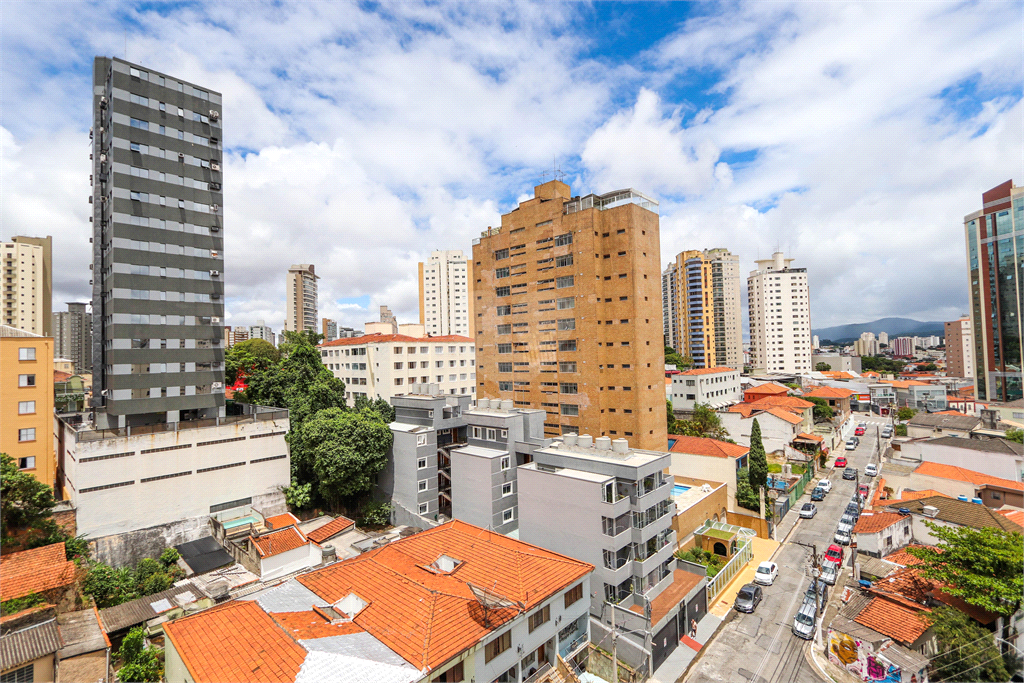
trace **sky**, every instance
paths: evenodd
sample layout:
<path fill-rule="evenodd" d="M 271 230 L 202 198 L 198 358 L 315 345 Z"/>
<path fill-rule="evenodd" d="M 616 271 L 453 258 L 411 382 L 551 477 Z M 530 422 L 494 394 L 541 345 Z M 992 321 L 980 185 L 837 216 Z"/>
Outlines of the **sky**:
<path fill-rule="evenodd" d="M 284 322 L 285 274 L 292 263 L 314 263 L 320 279 L 320 314 L 359 329 L 387 304 L 402 322 L 418 322 L 417 264 L 436 249 L 472 249 L 472 240 L 559 168 L 577 195 L 632 187 L 659 199 L 662 266 L 681 250 L 725 247 L 739 254 L 744 275 L 779 247 L 809 274 L 814 328 L 895 316 L 949 321 L 967 310 L 967 282 L 963 216 L 981 208 L 981 193 L 1009 179 L 1024 184 L 1024 3 L 1012 2 L 733 3 L 247 2 L 3 2 L 0 6 L 0 237 L 49 234 L 54 236 L 54 310 L 89 298 L 91 69 L 95 55 L 120 57 L 223 93 L 226 325 L 249 325 L 261 319 L 278 331 Z"/>

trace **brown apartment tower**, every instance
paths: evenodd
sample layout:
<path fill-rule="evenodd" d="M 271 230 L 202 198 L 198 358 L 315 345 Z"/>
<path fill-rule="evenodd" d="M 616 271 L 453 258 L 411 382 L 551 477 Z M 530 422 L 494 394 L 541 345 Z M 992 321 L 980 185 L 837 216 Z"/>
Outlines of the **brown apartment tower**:
<path fill-rule="evenodd" d="M 515 406 L 545 410 L 545 436 L 571 432 L 627 439 L 631 447 L 663 451 L 667 448 L 666 433 L 658 203 L 631 188 L 602 195 L 572 196 L 568 184 L 555 180 L 535 187 L 535 196 L 503 216 L 500 228 L 490 228 L 473 244 L 473 299 L 476 331 L 478 397 L 512 399 Z"/>

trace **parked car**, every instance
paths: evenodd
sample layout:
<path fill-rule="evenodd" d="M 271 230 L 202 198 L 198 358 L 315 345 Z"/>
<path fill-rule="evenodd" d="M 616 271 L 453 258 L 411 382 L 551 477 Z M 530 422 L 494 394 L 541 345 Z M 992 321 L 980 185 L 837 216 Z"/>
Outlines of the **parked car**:
<path fill-rule="evenodd" d="M 866 430 L 865 427 L 857 427 L 854 433 L 856 437 L 857 436 L 861 436 L 865 435 Z"/>
<path fill-rule="evenodd" d="M 847 504 L 844 515 L 849 515 L 852 519 L 854 524 L 859 519 L 860 513 L 860 509 L 856 502 L 851 502 Z"/>
<path fill-rule="evenodd" d="M 857 468 L 848 467 L 844 469 L 842 477 L 845 480 L 852 480 L 856 479 L 857 475 Z"/>
<path fill-rule="evenodd" d="M 862 496 L 866 498 L 868 496 L 870 488 L 868 484 L 860 484 L 858 488 L 858 495 Z"/>
<path fill-rule="evenodd" d="M 819 487 L 815 487 L 811 494 L 811 501 L 817 502 L 818 501 L 823 501 L 825 497 L 825 490 Z"/>
<path fill-rule="evenodd" d="M 882 428 L 881 433 L 881 438 L 890 438 L 893 434 L 893 429 L 891 425 L 887 425 Z"/>
<path fill-rule="evenodd" d="M 760 586 L 751 583 L 744 585 L 739 591 L 734 606 L 737 611 L 749 613 L 753 613 L 763 598 L 763 593 Z"/>
<path fill-rule="evenodd" d="M 840 528 L 835 532 L 833 540 L 834 542 L 843 546 L 847 546 L 851 543 L 851 538 L 850 531 L 847 529 Z"/>
<path fill-rule="evenodd" d="M 865 474 L 868 476 L 876 476 L 878 473 L 878 469 L 876 464 L 872 463 L 873 464 L 868 464 L 865 468 Z"/>
<path fill-rule="evenodd" d="M 807 519 L 813 518 L 816 514 L 817 510 L 816 506 L 812 503 L 805 503 L 801 508 L 800 513 L 800 517 Z"/>
<path fill-rule="evenodd" d="M 768 561 L 764 561 L 759 564 L 755 573 L 754 581 L 759 584 L 766 585 L 772 585 L 778 574 L 778 566 L 774 562 Z"/>
<path fill-rule="evenodd" d="M 838 457 L 835 462 L 835 468 L 843 468 L 847 467 L 847 462 L 848 462 L 846 457 Z"/>
<path fill-rule="evenodd" d="M 811 603 L 803 603 L 794 618 L 794 622 L 792 628 L 793 633 L 800 638 L 807 640 L 811 640 L 814 636 L 816 616 L 815 613 L 815 605 Z"/>
<path fill-rule="evenodd" d="M 828 600 L 828 590 L 826 584 L 822 581 L 817 580 L 812 578 L 811 582 L 805 593 L 804 600 L 804 604 L 819 605 L 823 613 Z M 818 603 L 815 602 L 815 588 L 817 588 L 818 596 Z"/>
<path fill-rule="evenodd" d="M 839 522 L 839 527 L 841 528 L 845 526 L 851 528 L 856 522 L 856 512 L 851 512 L 848 508 L 843 514 Z"/>
<path fill-rule="evenodd" d="M 832 484 L 830 480 L 826 479 L 821 479 L 823 480 L 818 481 L 817 486 L 825 490 L 826 494 L 827 493 L 831 492 Z"/>
<path fill-rule="evenodd" d="M 844 555 L 844 551 L 842 547 L 832 543 L 825 552 L 825 558 L 831 560 L 837 561 L 838 563 L 842 563 Z"/>
<path fill-rule="evenodd" d="M 849 451 L 857 449 L 858 442 L 851 438 L 845 444 L 845 450 Z"/>
<path fill-rule="evenodd" d="M 837 563 L 833 562 L 823 562 L 822 566 L 821 577 L 822 581 L 827 585 L 832 586 L 836 584 L 839 572 L 839 567 Z"/>

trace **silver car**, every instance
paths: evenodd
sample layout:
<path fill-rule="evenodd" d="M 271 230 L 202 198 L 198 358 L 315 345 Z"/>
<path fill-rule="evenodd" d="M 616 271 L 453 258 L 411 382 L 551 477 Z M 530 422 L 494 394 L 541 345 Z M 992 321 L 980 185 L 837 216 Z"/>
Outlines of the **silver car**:
<path fill-rule="evenodd" d="M 850 544 L 851 540 L 850 532 L 841 528 L 835 532 L 833 542 L 846 546 Z"/>
<path fill-rule="evenodd" d="M 795 635 L 803 639 L 809 640 L 813 638 L 815 626 L 815 604 L 812 602 L 804 602 L 795 616 L 792 630 Z"/>

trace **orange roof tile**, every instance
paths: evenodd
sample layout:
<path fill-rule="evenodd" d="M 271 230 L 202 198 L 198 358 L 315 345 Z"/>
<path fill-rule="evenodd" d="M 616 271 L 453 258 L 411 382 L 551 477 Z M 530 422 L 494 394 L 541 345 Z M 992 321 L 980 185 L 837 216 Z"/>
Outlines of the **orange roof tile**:
<path fill-rule="evenodd" d="M 965 413 L 955 410 L 948 410 L 944 411 L 938 411 L 931 414 L 938 415 L 945 415 L 964 416 Z M 958 396 L 947 395 L 947 400 L 951 399 L 955 400 L 959 400 Z"/>
<path fill-rule="evenodd" d="M 922 614 L 929 614 L 930 610 L 923 608 L 916 610 L 883 598 L 875 597 L 867 605 L 855 618 L 854 621 L 907 645 L 914 643 L 930 626 L 929 622 L 918 616 Z"/>
<path fill-rule="evenodd" d="M 925 490 L 911 491 L 905 490 L 901 492 L 901 497 L 897 500 L 906 501 L 917 500 L 923 498 L 938 496 L 950 498 L 953 497 L 930 488 Z"/>
<path fill-rule="evenodd" d="M 803 417 L 794 413 L 790 409 L 784 408 L 772 408 L 764 412 L 769 413 L 792 424 L 798 424 L 803 422 Z"/>
<path fill-rule="evenodd" d="M 823 442 L 824 440 L 822 436 L 805 433 L 802 432 L 798 434 L 798 438 L 802 438 L 818 442 Z"/>
<path fill-rule="evenodd" d="M 71 378 L 74 374 L 57 370 L 53 371 L 54 375 L 53 380 L 56 384 L 56 382 L 64 382 Z"/>
<path fill-rule="evenodd" d="M 853 379 L 855 375 L 853 375 L 848 372 L 844 371 L 824 371 L 820 373 L 832 379 Z"/>
<path fill-rule="evenodd" d="M 321 527 L 306 534 L 307 538 L 317 543 L 321 543 L 353 526 L 355 522 L 345 517 L 339 516 Z"/>
<path fill-rule="evenodd" d="M 294 525 L 284 529 L 264 534 L 258 537 L 250 537 L 258 552 L 261 557 L 271 557 L 303 546 L 308 543 L 306 537 Z"/>
<path fill-rule="evenodd" d="M 65 543 L 61 542 L 25 551 L 5 553 L 0 558 L 0 602 L 71 585 L 74 580 L 75 564 L 66 559 Z"/>
<path fill-rule="evenodd" d="M 889 384 L 895 388 L 905 389 L 914 386 L 932 386 L 928 383 L 914 380 L 905 381 L 889 380 L 881 380 L 881 383 Z"/>
<path fill-rule="evenodd" d="M 862 377 L 878 377 L 882 376 L 878 373 L 873 371 L 869 371 L 861 373 Z"/>
<path fill-rule="evenodd" d="M 1006 517 L 1011 521 L 1023 527 L 1024 527 L 1024 511 L 1018 510 L 997 510 L 996 513 Z"/>
<path fill-rule="evenodd" d="M 766 383 L 764 384 L 747 388 L 744 393 L 748 393 L 770 395 L 784 395 L 789 392 L 789 388 L 775 383 Z"/>
<path fill-rule="evenodd" d="M 678 435 L 668 435 L 668 439 L 675 441 L 668 450 L 672 452 L 678 452 L 705 456 L 725 458 L 739 458 L 749 452 L 749 447 L 739 445 L 721 441 L 715 439 Z"/>
<path fill-rule="evenodd" d="M 455 520 L 352 558 L 297 577 L 298 581 L 331 604 L 353 592 L 369 604 L 354 617 L 354 622 L 422 671 L 434 668 L 475 644 L 518 612 L 514 609 L 491 610 L 489 627 L 484 625 L 482 610 L 467 584 L 482 586 L 510 600 L 522 602 L 528 610 L 592 572 L 592 565 Z M 443 553 L 462 562 L 450 574 L 437 574 L 426 568 Z"/>
<path fill-rule="evenodd" d="M 798 397 L 788 396 L 767 396 L 756 400 L 749 403 L 757 407 L 762 407 L 766 406 L 792 408 L 803 410 L 810 409 L 814 406 L 813 402 L 808 401 Z"/>
<path fill-rule="evenodd" d="M 254 601 L 232 601 L 223 606 L 163 624 L 164 632 L 187 668 L 192 679 L 198 683 L 230 683 L 294 681 L 305 658 L 306 650 L 289 637 L 275 621 Z"/>
<path fill-rule="evenodd" d="M 839 399 L 848 398 L 855 393 L 851 390 L 825 386 L 819 386 L 808 392 L 804 392 L 804 396 L 809 397 L 827 399 Z"/>
<path fill-rule="evenodd" d="M 293 640 L 307 640 L 363 632 L 362 628 L 353 622 L 348 622 L 333 624 L 320 613 L 313 610 L 307 611 L 272 613 L 271 617 Z"/>
<path fill-rule="evenodd" d="M 319 347 L 330 347 L 371 344 L 376 343 L 399 342 L 403 343 L 412 342 L 418 343 L 429 342 L 452 342 L 473 343 L 473 339 L 459 335 L 415 337 L 401 334 L 391 334 L 373 333 L 356 337 L 342 338 L 320 344 Z"/>
<path fill-rule="evenodd" d="M 919 566 L 908 565 L 894 571 L 890 574 L 872 585 L 872 590 L 899 597 L 919 605 L 923 605 L 927 603 L 937 583 L 924 577 Z"/>
<path fill-rule="evenodd" d="M 803 421 L 802 414 L 796 414 L 796 411 L 802 413 L 801 409 L 788 407 L 780 407 L 770 406 L 762 400 L 754 403 L 740 403 L 728 408 L 728 412 L 736 412 L 742 414 L 744 418 L 756 417 L 758 415 L 764 413 L 768 413 L 780 418 L 792 424 L 798 424 Z"/>
<path fill-rule="evenodd" d="M 955 466 L 931 462 L 924 462 L 914 470 L 915 474 L 920 474 L 965 482 L 978 486 L 986 484 L 1018 491 L 1024 491 L 1024 483 L 992 476 L 986 474 Z"/>
<path fill-rule="evenodd" d="M 285 512 L 287 513 L 266 518 L 265 522 L 268 529 L 275 530 L 279 530 L 291 526 L 296 525 L 300 522 L 291 512 Z"/>
<path fill-rule="evenodd" d="M 854 533 L 865 534 L 876 533 L 904 519 L 903 515 L 893 512 L 872 512 L 864 511 L 853 528 Z"/>
<path fill-rule="evenodd" d="M 912 544 L 893 553 L 891 553 L 883 558 L 887 561 L 896 563 L 905 566 L 913 566 L 921 564 L 921 560 L 915 557 L 908 552 L 908 548 L 913 548 L 932 547 L 916 544 Z"/>
<path fill-rule="evenodd" d="M 683 375 L 696 375 L 715 374 L 729 372 L 736 372 L 735 369 L 723 366 L 717 366 L 709 368 L 695 368 L 679 373 Z"/>

